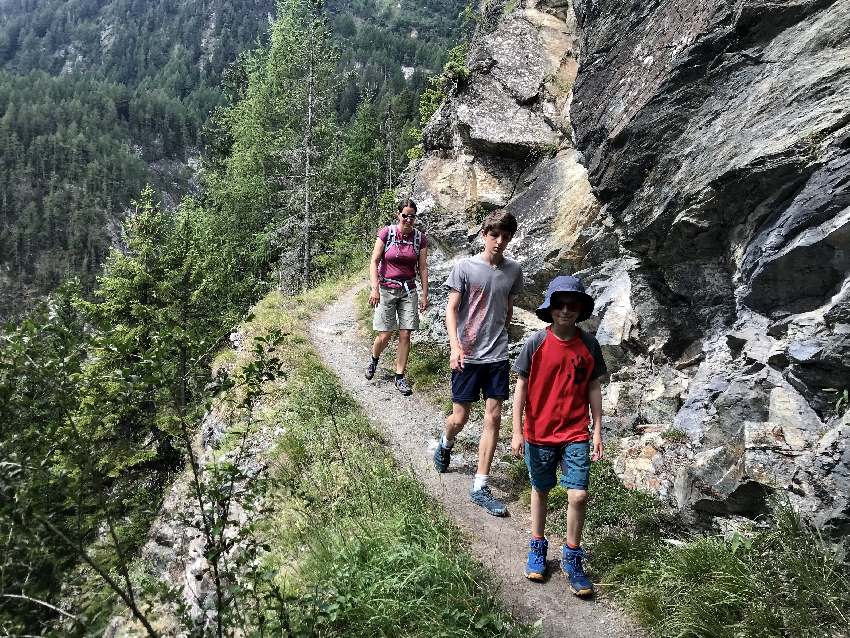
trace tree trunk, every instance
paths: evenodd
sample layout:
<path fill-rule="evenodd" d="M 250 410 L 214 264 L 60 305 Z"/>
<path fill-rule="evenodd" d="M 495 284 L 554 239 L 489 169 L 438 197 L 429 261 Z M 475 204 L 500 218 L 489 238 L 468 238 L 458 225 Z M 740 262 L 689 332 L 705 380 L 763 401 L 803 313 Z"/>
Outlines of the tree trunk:
<path fill-rule="evenodd" d="M 313 140 L 314 92 L 314 50 L 313 33 L 314 25 L 311 23 L 308 45 L 307 109 L 307 114 L 304 135 L 304 192 L 302 248 L 303 254 L 302 279 L 302 289 L 308 288 L 310 283 L 311 257 L 310 253 L 311 249 L 310 241 L 311 221 L 311 161 Z"/>

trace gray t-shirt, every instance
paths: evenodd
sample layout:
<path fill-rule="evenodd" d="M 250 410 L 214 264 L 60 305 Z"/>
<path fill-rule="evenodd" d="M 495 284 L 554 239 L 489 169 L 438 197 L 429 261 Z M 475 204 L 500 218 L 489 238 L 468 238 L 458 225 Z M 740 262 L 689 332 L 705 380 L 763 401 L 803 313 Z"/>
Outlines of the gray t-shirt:
<path fill-rule="evenodd" d="M 474 364 L 490 363 L 508 360 L 508 336 L 506 324 L 509 299 L 522 291 L 522 270 L 517 262 L 505 257 L 495 269 L 478 255 L 464 259 L 456 264 L 444 285 L 462 294 L 457 319 L 457 337 L 463 351 L 465 361 Z"/>

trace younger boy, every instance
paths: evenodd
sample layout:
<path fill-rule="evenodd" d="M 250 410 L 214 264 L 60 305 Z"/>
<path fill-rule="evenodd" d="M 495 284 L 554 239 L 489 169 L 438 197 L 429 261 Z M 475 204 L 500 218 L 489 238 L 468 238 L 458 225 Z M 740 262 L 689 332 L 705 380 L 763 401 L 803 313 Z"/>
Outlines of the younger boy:
<path fill-rule="evenodd" d="M 477 402 L 482 394 L 485 400 L 484 424 L 479 444 L 478 467 L 470 494 L 471 500 L 494 516 L 506 516 L 506 505 L 493 496 L 488 485 L 488 477 L 500 430 L 502 405 L 509 395 L 508 335 L 507 328 L 511 318 L 514 299 L 523 286 L 521 266 L 503 254 L 517 229 L 517 222 L 512 213 L 496 210 L 485 219 L 482 229 L 484 248 L 480 254 L 462 260 L 454 267 L 445 284 L 450 289 L 446 315 L 446 325 L 451 346 L 452 392 L 453 411 L 446 419 L 444 432 L 434 452 L 434 466 L 441 473 L 448 469 L 455 438 L 468 421 L 472 402 Z"/>
<path fill-rule="evenodd" d="M 531 581 L 543 581 L 548 543 L 544 536 L 548 494 L 556 482 L 556 467 L 561 466 L 560 484 L 568 490 L 567 535 L 562 551 L 561 567 L 569 581 L 571 591 L 580 597 L 593 594 L 593 585 L 584 572 L 582 561 L 584 554 L 580 545 L 585 516 L 590 461 L 602 459 L 603 453 L 601 426 L 601 387 L 599 379 L 608 372 L 596 338 L 577 328 L 576 323 L 590 318 L 595 304 L 579 279 L 569 276 L 557 276 L 549 284 L 544 302 L 536 311 L 537 316 L 551 325 L 535 333 L 526 341 L 514 366 L 518 378 L 514 394 L 512 452 L 517 458 L 524 453 L 532 485 L 531 506 L 531 537 L 525 574 Z M 592 416 L 592 442 L 588 428 L 591 422 L 588 413 L 588 405 Z"/>

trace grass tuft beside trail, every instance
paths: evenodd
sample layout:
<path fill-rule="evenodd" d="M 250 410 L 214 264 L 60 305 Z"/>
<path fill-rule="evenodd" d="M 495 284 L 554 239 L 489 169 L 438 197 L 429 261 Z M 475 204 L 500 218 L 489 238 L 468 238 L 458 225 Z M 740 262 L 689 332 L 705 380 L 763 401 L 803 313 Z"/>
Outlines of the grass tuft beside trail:
<path fill-rule="evenodd" d="M 649 495 L 622 487 L 608 462 L 594 464 L 586 532 L 592 565 L 599 579 L 659 638 L 829 638 L 850 635 L 850 575 L 831 548 L 785 503 L 775 502 L 769 529 L 736 532 L 727 537 L 689 533 L 671 514 Z"/>
<path fill-rule="evenodd" d="M 276 575 L 277 589 L 289 603 L 289 614 L 283 623 L 296 635 L 355 636 L 530 636 L 533 629 L 515 620 L 500 605 L 492 582 L 470 555 L 460 533 L 411 476 L 399 469 L 383 446 L 381 438 L 333 374 L 324 367 L 306 338 L 307 320 L 343 286 L 336 284 L 289 299 L 273 293 L 258 305 L 248 333 L 279 329 L 288 335 L 281 351 L 288 373 L 287 380 L 276 385 L 264 408 L 284 432 L 269 460 L 271 490 L 261 534 L 268 549 L 264 567 Z"/>

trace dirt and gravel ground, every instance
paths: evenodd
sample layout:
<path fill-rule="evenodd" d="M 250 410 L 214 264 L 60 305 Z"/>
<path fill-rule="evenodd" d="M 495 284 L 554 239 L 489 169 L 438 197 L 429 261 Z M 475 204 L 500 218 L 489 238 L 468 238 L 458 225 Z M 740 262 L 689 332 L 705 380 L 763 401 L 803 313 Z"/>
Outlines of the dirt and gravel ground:
<path fill-rule="evenodd" d="M 557 566 L 558 547 L 561 539 L 550 538 L 550 557 L 547 581 L 542 584 L 531 583 L 523 575 L 528 539 L 528 515 L 515 504 L 516 515 L 504 518 L 492 517 L 470 501 L 468 496 L 474 465 L 471 452 L 454 456 L 448 473 L 439 474 L 434 470 L 431 459 L 443 421 L 442 411 L 415 393 L 410 397 L 400 396 L 392 382 L 392 375 L 380 370 L 373 380 L 367 382 L 363 374 L 368 359 L 369 343 L 357 328 L 354 297 L 359 288 L 355 286 L 317 316 L 311 327 L 311 338 L 320 355 L 383 433 L 400 466 L 410 471 L 419 479 L 430 494 L 440 502 L 454 522 L 467 533 L 473 553 L 492 574 L 508 607 L 520 617 L 533 621 L 542 619 L 542 636 L 601 637 L 621 638 L 645 635 L 603 595 L 589 601 L 578 599 L 571 594 Z"/>

